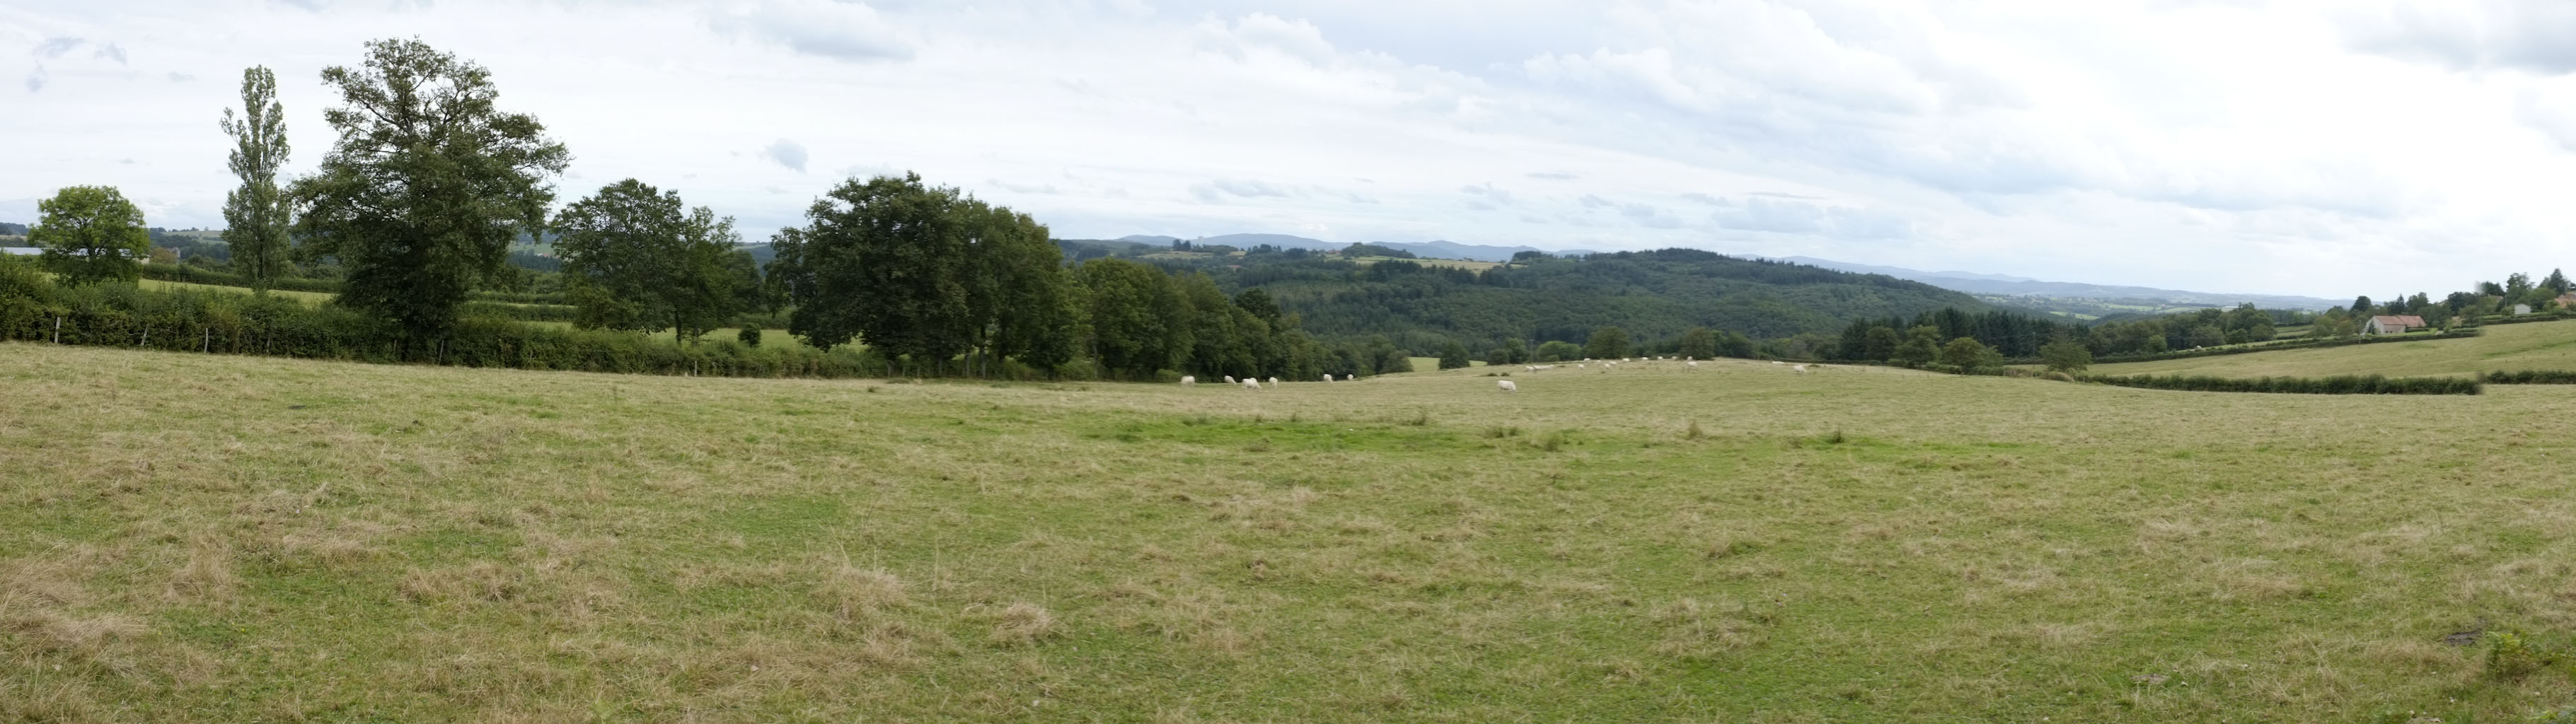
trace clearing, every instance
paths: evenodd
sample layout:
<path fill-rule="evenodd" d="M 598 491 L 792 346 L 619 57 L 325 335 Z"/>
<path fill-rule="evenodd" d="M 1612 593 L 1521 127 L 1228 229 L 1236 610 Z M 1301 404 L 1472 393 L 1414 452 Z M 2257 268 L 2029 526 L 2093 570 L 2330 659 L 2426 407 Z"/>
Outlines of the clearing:
<path fill-rule="evenodd" d="M 2481 396 L 2330 396 L 2185 393 L 1838 366 L 1802 376 L 1768 363 L 1640 364 L 1513 374 L 1522 391 L 1501 394 L 1483 368 L 1251 391 L 1212 385 L 930 383 L 684 378 L 372 365 L 0 342 L 0 721 L 1709 721 L 2357 721 L 2388 715 L 2505 720 L 2576 702 L 2564 675 L 2490 676 L 2475 631 L 2519 627 L 2558 647 L 2576 622 L 2576 508 L 2562 474 L 2576 441 L 2502 422 L 2553 418 L 2569 406 L 2565 387 L 2498 387 Z M 2391 423 L 2476 435 L 2378 434 Z"/>

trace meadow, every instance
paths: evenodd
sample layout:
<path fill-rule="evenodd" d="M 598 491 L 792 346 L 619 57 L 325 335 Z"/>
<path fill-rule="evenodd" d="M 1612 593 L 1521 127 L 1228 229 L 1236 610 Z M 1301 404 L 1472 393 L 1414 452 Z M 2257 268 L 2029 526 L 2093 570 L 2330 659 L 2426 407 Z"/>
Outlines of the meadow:
<path fill-rule="evenodd" d="M 1754 721 L 2499 721 L 2576 703 L 2563 663 L 2491 663 L 2502 631 L 2540 651 L 2563 651 L 2576 627 L 2576 508 L 2562 472 L 2576 442 L 2529 424 L 2576 408 L 2559 386 L 2497 387 L 2480 396 L 2329 396 L 2185 393 L 1831 365 L 1809 375 L 1752 361 L 1513 373 L 1520 393 L 1497 393 L 1490 368 L 1248 390 L 1216 386 L 686 378 L 357 364 L 0 342 L 0 721 Z"/>
<path fill-rule="evenodd" d="M 2179 374 L 2236 377 L 2383 374 L 2390 376 L 2467 376 L 2478 372 L 2532 369 L 2576 369 L 2576 322 L 2558 321 L 2487 326 L 2477 337 L 2264 352 L 2144 362 L 2096 365 L 2090 370 L 2096 374 Z"/>

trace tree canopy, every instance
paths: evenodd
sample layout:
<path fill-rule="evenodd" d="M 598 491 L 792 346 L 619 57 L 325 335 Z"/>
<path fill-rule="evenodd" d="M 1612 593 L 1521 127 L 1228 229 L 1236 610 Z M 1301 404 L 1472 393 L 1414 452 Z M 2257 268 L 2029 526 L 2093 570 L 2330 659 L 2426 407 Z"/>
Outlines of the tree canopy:
<path fill-rule="evenodd" d="M 152 249 L 141 210 L 110 186 L 74 186 L 60 189 L 54 197 L 38 201 L 40 219 L 27 233 L 31 242 L 42 248 L 42 263 L 70 286 L 105 282 L 132 283 L 139 275 L 139 265 Z"/>
<path fill-rule="evenodd" d="M 736 285 L 744 283 L 732 263 L 738 238 L 730 218 L 719 218 L 707 207 L 686 208 L 677 191 L 662 191 L 631 178 L 605 186 L 596 194 L 567 206 L 554 220 L 555 249 L 562 258 L 567 298 L 578 308 L 574 322 L 579 327 L 639 330 L 674 329 L 676 339 L 686 342 L 722 324 L 741 304 Z M 747 283 L 758 285 L 756 273 Z"/>
<path fill-rule="evenodd" d="M 292 206 L 278 183 L 278 174 L 291 152 L 285 133 L 282 104 L 277 101 L 274 74 L 264 66 L 245 69 L 241 89 L 243 108 L 239 116 L 227 108 L 219 126 L 236 143 L 228 158 L 228 167 L 241 184 L 227 194 L 223 212 L 227 227 L 222 235 L 227 247 L 231 268 L 245 279 L 256 294 L 263 294 L 292 269 L 289 229 Z"/>
<path fill-rule="evenodd" d="M 370 41 L 361 68 L 334 66 L 322 72 L 324 83 L 340 92 L 345 105 L 325 111 L 325 120 L 340 135 L 314 175 L 296 180 L 289 193 L 303 211 L 296 227 L 309 241 L 309 254 L 334 256 L 346 272 L 338 303 L 390 320 L 414 338 L 443 331 L 455 323 L 458 308 L 477 281 L 502 278 L 509 244 L 522 232 L 542 228 L 553 195 L 547 179 L 562 172 L 570 157 L 564 146 L 545 137 L 543 126 L 531 115 L 500 112 L 488 70 L 415 40 Z"/>

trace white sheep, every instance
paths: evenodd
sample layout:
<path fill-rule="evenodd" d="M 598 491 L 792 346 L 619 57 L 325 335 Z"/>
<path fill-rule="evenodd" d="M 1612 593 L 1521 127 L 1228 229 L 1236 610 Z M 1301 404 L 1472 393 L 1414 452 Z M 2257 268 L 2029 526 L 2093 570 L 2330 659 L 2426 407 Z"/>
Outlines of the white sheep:
<path fill-rule="evenodd" d="M 1686 366 L 1689 368 L 1694 368 L 1694 369 L 1698 367 L 1698 361 L 1686 361 Z"/>
<path fill-rule="evenodd" d="M 1191 386 L 1196 384 L 1196 380 L 1194 376 L 1185 376 L 1180 379 L 1180 384 L 1186 386 Z"/>
<path fill-rule="evenodd" d="M 1516 384 L 1510 380 L 1498 380 L 1498 390 L 1505 392 L 1516 392 L 1517 388 Z"/>
<path fill-rule="evenodd" d="M 1579 369 L 1582 368 L 1586 368 L 1586 364 L 1578 363 L 1577 366 Z"/>
<path fill-rule="evenodd" d="M 1805 374 L 1808 370 L 1808 366 L 1804 364 L 1793 365 L 1791 369 L 1800 374 Z"/>
<path fill-rule="evenodd" d="M 1268 384 L 1272 387 L 1277 387 L 1280 383 L 1277 377 L 1274 376 L 1267 379 Z"/>
<path fill-rule="evenodd" d="M 1253 390 L 1258 390 L 1262 389 L 1261 383 L 1257 380 L 1253 379 L 1245 379 L 1241 381 L 1241 386 L 1246 389 Z"/>
<path fill-rule="evenodd" d="M 1237 379 L 1230 375 L 1227 375 L 1222 377 L 1225 383 L 1231 385 L 1237 383 Z"/>
<path fill-rule="evenodd" d="M 1333 375 L 1327 373 L 1323 375 L 1323 381 L 1329 383 L 1335 381 Z"/>

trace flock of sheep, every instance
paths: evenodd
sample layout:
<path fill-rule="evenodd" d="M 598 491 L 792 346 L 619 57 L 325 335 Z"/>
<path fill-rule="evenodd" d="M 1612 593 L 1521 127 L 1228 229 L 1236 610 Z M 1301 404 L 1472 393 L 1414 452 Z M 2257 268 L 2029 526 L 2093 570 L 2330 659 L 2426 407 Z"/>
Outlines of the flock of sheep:
<path fill-rule="evenodd" d="M 1648 363 L 1662 361 L 1671 361 L 1673 357 L 1639 357 L 1616 360 L 1597 361 L 1604 371 L 1612 370 L 1624 363 Z M 1239 381 L 1231 375 L 1221 377 L 1226 385 L 1240 385 L 1243 389 L 1254 390 L 1264 389 L 1264 380 L 1257 378 L 1247 378 Z M 1498 380 L 1497 387 L 1502 392 L 1517 392 L 1517 384 L 1511 380 Z M 1524 365 L 1524 371 L 1533 373 L 1556 368 L 1560 365 L 1551 364 L 1547 365 Z M 1194 386 L 1198 383 L 1195 376 L 1182 376 L 1179 381 L 1183 386 Z M 1687 356 L 1680 359 L 1687 368 L 1696 368 L 1700 365 L 1696 359 Z M 1800 364 L 1789 365 L 1795 373 L 1804 374 L 1808 372 L 1809 364 Z M 1596 361 L 1587 358 L 1573 364 L 1577 368 L 1587 368 Z M 1267 385 L 1274 388 L 1281 383 L 1276 376 L 1267 378 Z M 1337 381 L 1332 374 L 1324 374 L 1321 381 L 1329 383 Z M 1788 363 L 1773 360 L 1773 365 L 1784 365 Z"/>

